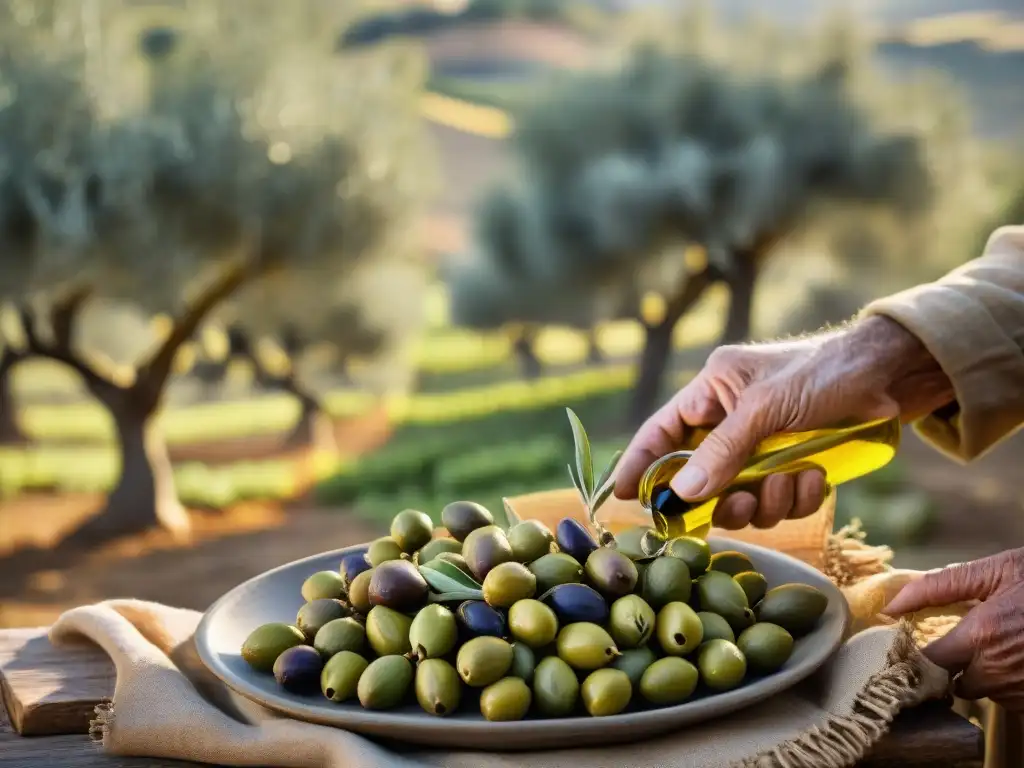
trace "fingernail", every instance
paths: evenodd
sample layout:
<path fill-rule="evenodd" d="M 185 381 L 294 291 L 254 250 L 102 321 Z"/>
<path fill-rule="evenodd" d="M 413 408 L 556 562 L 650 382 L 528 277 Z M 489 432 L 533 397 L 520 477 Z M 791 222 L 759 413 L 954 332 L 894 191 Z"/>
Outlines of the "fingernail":
<path fill-rule="evenodd" d="M 674 492 L 684 499 L 698 497 L 708 483 L 707 473 L 699 466 L 692 464 L 686 464 L 683 469 L 672 478 L 670 485 Z"/>

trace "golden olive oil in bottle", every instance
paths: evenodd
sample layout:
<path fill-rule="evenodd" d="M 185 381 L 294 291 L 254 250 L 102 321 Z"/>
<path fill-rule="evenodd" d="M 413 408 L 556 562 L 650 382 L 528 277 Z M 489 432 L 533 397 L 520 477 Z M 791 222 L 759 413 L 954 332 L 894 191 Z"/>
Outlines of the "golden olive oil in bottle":
<path fill-rule="evenodd" d="M 795 473 L 810 469 L 822 470 L 830 488 L 873 472 L 888 464 L 895 454 L 900 443 L 901 427 L 898 417 L 847 426 L 774 435 L 760 442 L 741 472 L 720 495 L 701 501 L 687 502 L 674 493 L 669 486 L 670 479 L 686 464 L 694 450 L 709 433 L 709 429 L 695 429 L 688 435 L 684 449 L 663 456 L 649 467 L 640 481 L 638 498 L 644 508 L 651 512 L 658 538 L 671 538 L 682 535 L 706 536 L 710 528 L 714 510 L 720 498 L 728 493 L 748 487 L 774 473 Z"/>

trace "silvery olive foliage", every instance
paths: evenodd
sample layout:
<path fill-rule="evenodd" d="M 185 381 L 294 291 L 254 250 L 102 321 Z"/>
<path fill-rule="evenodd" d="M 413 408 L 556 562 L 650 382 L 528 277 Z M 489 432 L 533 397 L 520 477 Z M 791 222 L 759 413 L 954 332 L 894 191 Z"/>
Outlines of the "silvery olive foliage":
<path fill-rule="evenodd" d="M 704 248 L 716 277 L 727 279 L 739 259 L 765 257 L 781 240 L 796 236 L 830 215 L 873 206 L 908 216 L 926 210 L 934 197 L 923 134 L 909 125 L 890 129 L 854 91 L 858 59 L 819 56 L 811 45 L 805 53 L 802 68 L 729 64 L 695 43 L 689 51 L 650 43 L 636 46 L 619 65 L 568 75 L 545 97 L 519 115 L 513 145 L 519 168 L 517 177 L 482 206 L 476 251 L 461 269 L 451 268 L 454 317 L 468 326 L 494 327 L 504 320 L 557 322 L 578 316 L 591 297 L 617 289 L 674 295 L 682 285 L 666 284 L 659 263 L 680 261 L 683 246 L 696 243 Z"/>
<path fill-rule="evenodd" d="M 147 312 L 185 313 L 225 270 L 239 270 L 244 276 L 207 313 L 224 312 L 268 334 L 287 319 L 310 333 L 344 342 L 346 327 L 325 320 L 334 313 L 347 318 L 354 314 L 380 338 L 404 335 L 417 327 L 418 293 L 405 302 L 382 302 L 369 289 L 381 287 L 380 269 L 410 292 L 422 285 L 414 233 L 432 177 L 429 150 L 420 131 L 417 100 L 423 77 L 422 65 L 397 45 L 342 58 L 334 50 L 335 33 L 352 13 L 335 3 L 185 2 L 154 11 L 137 10 L 137 4 L 16 0 L 6 9 L 0 66 L 0 298 L 45 307 L 70 291 L 132 304 Z M 159 60 L 144 55 L 140 34 L 155 23 L 174 30 L 174 48 Z"/>

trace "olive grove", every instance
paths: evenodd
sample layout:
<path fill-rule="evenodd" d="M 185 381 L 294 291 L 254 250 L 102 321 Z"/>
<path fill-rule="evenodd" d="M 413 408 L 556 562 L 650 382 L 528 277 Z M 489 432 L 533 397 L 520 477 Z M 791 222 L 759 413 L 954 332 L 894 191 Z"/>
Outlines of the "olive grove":
<path fill-rule="evenodd" d="M 662 317 L 643 323 L 644 337 L 630 420 L 642 421 L 655 407 L 678 323 L 715 283 L 727 286 L 730 299 L 721 342 L 735 342 L 749 337 L 755 289 L 770 260 L 798 241 L 816 236 L 839 222 L 877 217 L 900 222 L 906 233 L 927 231 L 936 221 L 929 216 L 935 197 L 935 157 L 945 145 L 935 144 L 935 109 L 921 108 L 901 111 L 878 104 L 878 81 L 865 85 L 871 68 L 861 49 L 836 39 L 834 27 L 825 26 L 810 43 L 796 46 L 766 32 L 759 57 L 756 43 L 744 38 L 744 58 L 717 55 L 704 36 L 683 39 L 683 48 L 650 42 L 635 45 L 619 65 L 568 77 L 516 118 L 513 148 L 519 168 L 516 178 L 492 193 L 508 209 L 502 227 L 480 227 L 473 256 L 449 269 L 453 321 L 470 327 L 491 328 L 530 321 L 571 325 L 570 318 L 607 319 L 631 297 L 654 292 L 664 299 Z M 705 257 L 688 263 L 683 254 L 696 245 Z"/>
<path fill-rule="evenodd" d="M 397 48 L 384 47 L 347 58 L 334 53 L 333 4 L 316 2 L 298 4 L 210 2 L 192 3 L 174 20 L 181 37 L 174 46 L 140 46 L 139 29 L 132 34 L 103 17 L 100 5 L 53 2 L 0 48 L 0 80 L 6 93 L 0 116 L 0 300 L 19 304 L 25 352 L 65 364 L 79 374 L 88 393 L 111 415 L 120 455 L 122 472 L 102 512 L 73 534 L 74 542 L 89 543 L 156 524 L 185 532 L 189 521 L 176 497 L 167 451 L 156 422 L 176 360 L 205 322 L 221 315 L 261 336 L 289 324 L 317 338 L 345 340 L 356 325 L 384 338 L 380 358 L 396 364 L 406 334 L 416 328 L 422 273 L 415 245 L 428 158 L 416 114 L 423 69 Z M 133 304 L 148 314 L 165 313 L 172 319 L 167 332 L 129 371 L 111 368 L 79 343 L 81 317 L 91 302 L 101 299 Z M 391 290 L 407 292 L 407 302 L 382 300 Z"/>

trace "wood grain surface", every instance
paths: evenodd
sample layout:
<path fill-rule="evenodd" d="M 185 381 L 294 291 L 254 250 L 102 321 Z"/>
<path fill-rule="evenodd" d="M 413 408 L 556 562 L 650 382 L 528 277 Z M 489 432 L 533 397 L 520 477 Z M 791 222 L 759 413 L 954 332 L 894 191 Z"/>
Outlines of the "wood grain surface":
<path fill-rule="evenodd" d="M 97 646 L 84 640 L 79 644 L 54 648 L 48 640 L 45 628 L 5 630 L 0 633 L 0 691 L 12 725 L 16 731 L 27 736 L 75 733 L 85 733 L 97 702 L 112 697 L 115 679 L 113 666 L 108 657 Z"/>
<path fill-rule="evenodd" d="M 191 763 L 158 759 L 108 757 L 86 735 L 95 706 L 113 695 L 114 671 L 109 659 L 94 645 L 55 648 L 49 644 L 44 628 L 37 629 L 0 631 L 0 674 L 9 718 L 0 719 L 0 765 L 22 768 L 50 768 L 57 765 L 72 768 L 187 768 Z M 933 702 L 899 715 L 891 732 L 861 764 L 861 768 L 923 768 L 930 765 L 942 768 L 983 768 L 983 731 L 953 711 L 947 702 Z M 18 736 L 11 723 L 24 733 L 35 737 Z"/>

